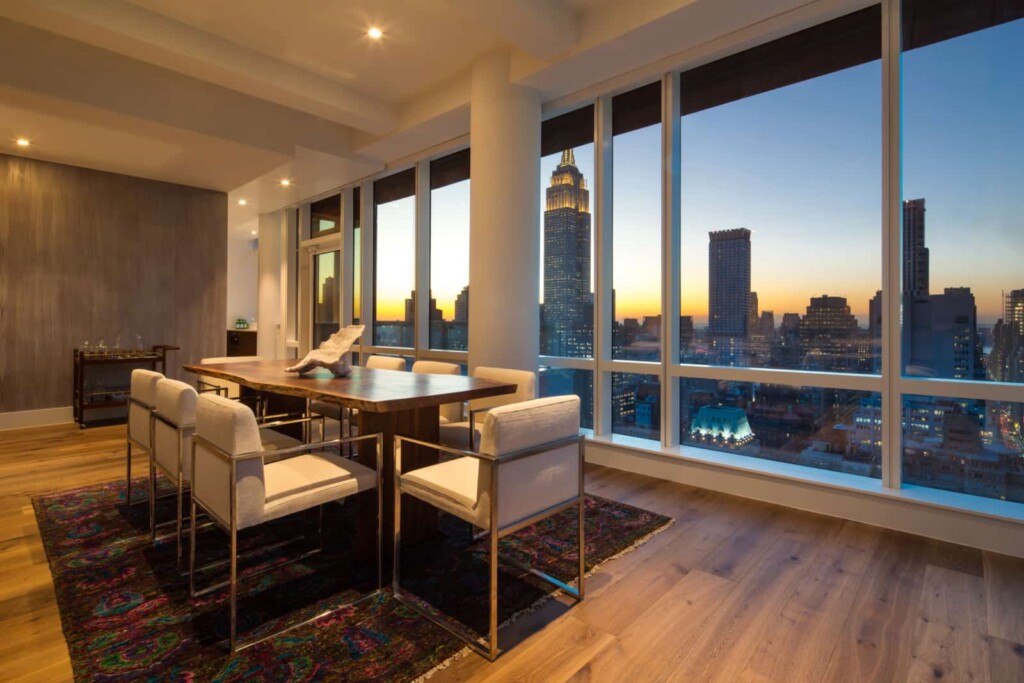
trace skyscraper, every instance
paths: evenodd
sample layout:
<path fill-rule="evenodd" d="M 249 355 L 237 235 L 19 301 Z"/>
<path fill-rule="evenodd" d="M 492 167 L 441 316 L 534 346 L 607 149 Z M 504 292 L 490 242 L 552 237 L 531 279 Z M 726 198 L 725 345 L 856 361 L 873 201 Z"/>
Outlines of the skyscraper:
<path fill-rule="evenodd" d="M 922 198 L 903 201 L 903 295 L 918 299 L 929 295 L 929 251 L 925 244 L 925 200 Z"/>
<path fill-rule="evenodd" d="M 812 298 L 800 325 L 800 341 L 804 356 L 804 367 L 816 369 L 838 371 L 858 371 L 854 342 L 858 326 L 845 297 L 824 296 Z"/>
<path fill-rule="evenodd" d="M 546 193 L 544 220 L 543 307 L 542 354 L 557 356 L 585 355 L 579 340 L 592 334 L 593 322 L 591 284 L 591 217 L 589 211 L 589 192 L 584 178 L 576 165 L 573 149 L 563 151 L 561 161 L 552 174 Z"/>
<path fill-rule="evenodd" d="M 454 323 L 468 324 L 469 300 L 469 286 L 467 285 L 460 292 L 455 301 Z"/>
<path fill-rule="evenodd" d="M 719 362 L 730 364 L 741 364 L 744 342 L 747 336 L 750 317 L 751 281 L 751 256 L 750 229 L 741 228 L 709 232 L 709 332 L 714 352 Z"/>
<path fill-rule="evenodd" d="M 996 324 L 993 332 L 994 342 L 988 368 L 991 379 L 1006 382 L 1024 382 L 1024 289 L 1018 289 L 1004 294 L 1004 315 Z"/>

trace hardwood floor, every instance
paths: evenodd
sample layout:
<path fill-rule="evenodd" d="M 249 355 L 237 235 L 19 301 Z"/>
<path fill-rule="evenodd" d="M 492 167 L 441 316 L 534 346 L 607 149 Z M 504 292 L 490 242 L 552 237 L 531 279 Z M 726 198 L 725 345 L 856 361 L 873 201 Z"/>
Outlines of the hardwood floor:
<path fill-rule="evenodd" d="M 493 665 L 474 655 L 456 661 L 433 681 L 717 681 L 750 683 L 781 682 L 1024 681 L 1024 560 L 741 499 L 609 469 L 593 467 L 587 471 L 588 492 L 671 515 L 677 522 L 631 553 L 606 564 L 588 581 L 586 602 L 575 608 L 555 599 L 502 631 L 503 645 L 515 645 Z M 30 502 L 32 495 L 124 477 L 123 426 L 82 430 L 69 426 L 0 432 L 0 634 L 0 669 L 3 680 L 62 681 L 72 678 L 50 576 Z M 143 473 L 141 457 L 134 466 Z"/>

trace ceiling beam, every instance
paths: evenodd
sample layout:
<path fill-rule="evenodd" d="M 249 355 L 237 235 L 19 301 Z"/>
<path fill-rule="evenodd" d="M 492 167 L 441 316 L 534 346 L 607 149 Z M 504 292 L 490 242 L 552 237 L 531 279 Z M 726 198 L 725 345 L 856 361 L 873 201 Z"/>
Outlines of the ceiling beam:
<path fill-rule="evenodd" d="M 455 10 L 470 18 L 482 28 L 495 33 L 526 53 L 538 59 L 548 60 L 573 48 L 577 43 L 579 33 L 576 16 L 566 5 L 552 0 L 502 0 L 498 2 L 483 2 L 479 0 L 450 0 Z"/>
<path fill-rule="evenodd" d="M 0 4 L 0 16 L 56 33 L 139 60 L 200 79 L 356 129 L 379 135 L 392 131 L 398 124 L 398 114 L 393 106 L 332 80 L 122 0 L 90 0 L 86 2 L 68 2 L 64 0 L 3 0 Z"/>
<path fill-rule="evenodd" d="M 290 156 L 300 146 L 339 156 L 351 152 L 352 129 L 337 123 L 197 79 L 19 23 L 0 18 L 0 85 L 144 120 Z"/>

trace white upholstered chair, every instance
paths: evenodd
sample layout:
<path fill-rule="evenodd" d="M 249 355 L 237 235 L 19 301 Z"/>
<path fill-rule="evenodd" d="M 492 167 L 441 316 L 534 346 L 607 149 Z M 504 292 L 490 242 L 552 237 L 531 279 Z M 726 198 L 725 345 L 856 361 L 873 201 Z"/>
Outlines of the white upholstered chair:
<path fill-rule="evenodd" d="M 376 489 L 378 500 L 378 591 L 381 584 L 381 485 L 382 437 L 378 433 L 320 443 L 306 444 L 272 453 L 278 460 L 270 462 L 262 446 L 255 416 L 247 406 L 214 394 L 201 394 L 197 400 L 196 428 L 191 451 L 192 492 L 189 572 L 190 594 L 194 596 L 217 590 L 223 583 L 196 592 L 195 539 L 196 512 L 199 507 L 230 535 L 229 581 L 230 645 L 232 653 L 311 621 L 307 620 L 243 643 L 238 642 L 236 633 L 238 574 L 237 536 L 239 531 L 295 513 L 311 509 L 367 490 Z M 356 441 L 372 443 L 376 446 L 377 471 L 322 449 Z"/>
<path fill-rule="evenodd" d="M 143 369 L 134 369 L 131 374 L 126 443 L 126 478 L 125 491 L 127 504 L 132 504 L 131 489 L 132 446 L 148 455 L 150 451 L 151 427 L 152 412 L 155 403 L 157 382 L 165 376 L 160 373 Z"/>
<path fill-rule="evenodd" d="M 517 389 L 515 393 L 472 400 L 468 402 L 468 420 L 440 425 L 439 439 L 442 444 L 455 448 L 468 448 L 473 451 L 480 439 L 480 427 L 483 416 L 487 411 L 497 407 L 530 400 L 536 398 L 536 377 L 534 372 L 521 370 L 480 366 L 471 373 L 475 378 L 517 385 Z"/>
<path fill-rule="evenodd" d="M 558 396 L 527 401 L 494 408 L 482 420 L 479 452 L 449 448 L 400 436 L 395 436 L 395 509 L 393 589 L 396 598 L 465 640 L 474 650 L 493 661 L 498 654 L 497 617 L 498 543 L 500 538 L 549 516 L 574 506 L 578 506 L 578 582 L 575 588 L 534 569 L 529 570 L 579 600 L 583 599 L 584 538 L 583 440 L 579 433 L 579 398 L 575 396 Z M 452 625 L 415 600 L 406 600 L 400 585 L 400 529 L 401 495 L 410 495 L 458 517 L 489 533 L 490 595 L 489 633 L 483 646 L 480 638 Z M 401 457 L 402 444 L 408 442 L 461 457 L 407 472 L 402 472 Z"/>
<path fill-rule="evenodd" d="M 397 356 L 371 355 L 366 358 L 364 366 L 368 368 L 401 371 L 406 371 L 406 359 Z"/>
<path fill-rule="evenodd" d="M 152 423 L 149 477 L 150 525 L 151 540 L 156 541 L 157 527 L 155 506 L 156 490 L 156 476 L 158 472 L 168 479 L 176 487 L 177 503 L 176 532 L 178 566 L 182 560 L 183 492 L 191 481 L 191 443 L 196 424 L 196 410 L 198 394 L 189 384 L 175 380 L 162 378 L 157 381 Z M 271 424 L 279 427 L 281 423 L 259 424 L 261 445 L 270 458 L 277 451 L 302 445 L 298 440 L 267 428 Z"/>
<path fill-rule="evenodd" d="M 461 367 L 457 364 L 437 361 L 421 360 L 414 363 L 411 370 L 413 373 L 430 374 L 461 375 Z M 462 419 L 462 403 L 451 403 L 439 406 L 439 416 L 440 424 L 459 423 Z"/>

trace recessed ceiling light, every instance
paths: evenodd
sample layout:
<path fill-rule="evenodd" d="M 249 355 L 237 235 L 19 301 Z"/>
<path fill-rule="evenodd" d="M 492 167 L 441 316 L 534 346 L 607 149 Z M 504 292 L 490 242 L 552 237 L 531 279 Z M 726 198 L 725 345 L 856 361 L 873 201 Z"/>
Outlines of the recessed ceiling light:
<path fill-rule="evenodd" d="M 243 198 L 238 200 L 238 205 L 242 206 L 246 206 L 248 202 L 247 201 L 247 200 Z"/>
<path fill-rule="evenodd" d="M 280 180 L 280 185 L 283 187 L 287 187 L 291 185 L 291 183 L 290 179 L 285 178 Z"/>
<path fill-rule="evenodd" d="M 22 147 L 26 147 L 30 146 L 31 142 L 28 139 L 24 138 L 18 138 L 16 141 L 17 146 Z"/>
<path fill-rule="evenodd" d="M 373 26 L 367 30 L 367 36 L 373 40 L 379 40 L 382 38 L 383 34 L 382 30 L 379 27 Z"/>
<path fill-rule="evenodd" d="M 257 235 L 257 231 L 256 230 L 252 230 L 251 233 L 251 235 L 255 236 Z"/>

